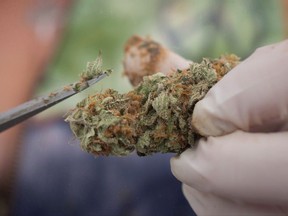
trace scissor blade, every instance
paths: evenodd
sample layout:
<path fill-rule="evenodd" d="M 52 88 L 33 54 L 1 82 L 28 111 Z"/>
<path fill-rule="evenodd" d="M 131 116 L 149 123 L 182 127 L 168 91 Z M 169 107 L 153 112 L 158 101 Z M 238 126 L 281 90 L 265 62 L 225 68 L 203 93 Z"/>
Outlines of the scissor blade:
<path fill-rule="evenodd" d="M 51 93 L 47 96 L 39 97 L 24 103 L 6 112 L 0 114 L 0 132 L 1 132 L 39 113 L 66 99 L 78 93 L 96 83 L 108 75 L 104 73 L 99 76 L 93 79 L 83 82 L 78 82 L 66 86 L 61 89 Z"/>

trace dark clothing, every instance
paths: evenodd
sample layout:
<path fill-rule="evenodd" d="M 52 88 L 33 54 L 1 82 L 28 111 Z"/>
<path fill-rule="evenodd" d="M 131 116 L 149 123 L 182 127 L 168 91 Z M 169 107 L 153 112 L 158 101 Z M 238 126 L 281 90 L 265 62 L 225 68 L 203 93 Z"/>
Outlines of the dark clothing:
<path fill-rule="evenodd" d="M 183 195 L 180 184 L 171 173 L 169 160 L 174 154 L 157 154 L 152 156 L 140 157 L 135 154 L 127 157 L 95 157 L 81 150 L 78 142 L 74 140 L 68 125 L 62 119 L 42 124 L 34 123 L 29 127 L 24 138 L 24 143 L 18 169 L 18 174 L 14 194 L 14 203 L 12 215 L 19 216 L 30 216 L 34 215 L 49 216 L 97 215 L 102 216 L 162 216 L 195 215 Z"/>

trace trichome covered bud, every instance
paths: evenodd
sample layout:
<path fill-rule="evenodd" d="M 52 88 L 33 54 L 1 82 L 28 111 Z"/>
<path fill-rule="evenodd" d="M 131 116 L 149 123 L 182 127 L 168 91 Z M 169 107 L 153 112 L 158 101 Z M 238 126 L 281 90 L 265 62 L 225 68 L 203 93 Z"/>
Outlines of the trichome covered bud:
<path fill-rule="evenodd" d="M 136 150 L 139 155 L 148 155 L 158 152 L 164 153 L 171 152 L 180 153 L 190 147 L 195 145 L 195 132 L 190 124 L 194 106 L 198 101 L 202 99 L 210 88 L 230 70 L 238 63 L 239 59 L 234 55 L 227 55 L 213 60 L 205 59 L 200 63 L 192 63 L 188 69 L 184 70 L 178 70 L 174 73 L 168 76 L 159 73 L 149 76 L 144 77 L 143 81 L 133 90 L 125 94 L 121 94 L 114 90 L 109 89 L 104 92 L 90 96 L 79 103 L 75 109 L 70 112 L 66 120 L 70 123 L 71 128 L 76 137 L 80 140 L 82 148 L 86 151 L 95 155 L 113 155 L 122 156 L 127 155 Z"/>
<path fill-rule="evenodd" d="M 87 88 L 87 81 L 88 81 L 95 78 L 99 78 L 99 77 L 104 75 L 104 74 L 108 75 L 111 74 L 112 70 L 111 69 L 103 70 L 102 69 L 102 62 L 101 53 L 99 53 L 99 54 L 95 61 L 88 62 L 86 66 L 86 68 L 80 75 L 80 80 L 72 85 L 73 89 L 73 90 L 77 92 L 81 91 L 86 88 Z M 67 90 L 69 90 L 69 86 L 65 86 L 67 87 L 63 87 Z"/>

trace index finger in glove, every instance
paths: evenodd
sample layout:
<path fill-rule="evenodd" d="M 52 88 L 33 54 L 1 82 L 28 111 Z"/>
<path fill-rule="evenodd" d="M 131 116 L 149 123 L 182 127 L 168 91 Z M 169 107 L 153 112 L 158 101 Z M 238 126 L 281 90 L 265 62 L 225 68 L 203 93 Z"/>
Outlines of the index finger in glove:
<path fill-rule="evenodd" d="M 203 136 L 219 136 L 230 133 L 238 129 L 251 132 L 262 132 L 283 131 L 288 129 L 288 98 L 287 94 L 288 90 L 288 40 L 280 43 L 263 47 L 258 49 L 248 58 L 233 69 L 207 93 L 204 99 L 196 104 L 193 115 L 192 122 L 193 127 Z"/>

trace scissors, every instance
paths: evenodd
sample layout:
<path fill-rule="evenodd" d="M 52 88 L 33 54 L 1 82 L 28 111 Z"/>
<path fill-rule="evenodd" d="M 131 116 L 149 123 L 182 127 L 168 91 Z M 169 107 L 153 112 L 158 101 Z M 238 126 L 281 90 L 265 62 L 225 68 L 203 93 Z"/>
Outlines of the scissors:
<path fill-rule="evenodd" d="M 49 108 L 70 97 L 80 92 L 101 80 L 102 79 L 107 76 L 107 73 L 104 73 L 86 81 L 79 81 L 68 85 L 59 90 L 53 92 L 48 95 L 40 97 L 34 99 L 24 103 L 6 112 L 0 113 L 0 132 L 2 132 L 17 124 L 18 124 L 31 117 Z"/>

